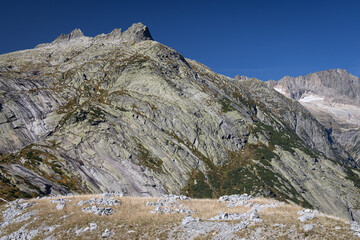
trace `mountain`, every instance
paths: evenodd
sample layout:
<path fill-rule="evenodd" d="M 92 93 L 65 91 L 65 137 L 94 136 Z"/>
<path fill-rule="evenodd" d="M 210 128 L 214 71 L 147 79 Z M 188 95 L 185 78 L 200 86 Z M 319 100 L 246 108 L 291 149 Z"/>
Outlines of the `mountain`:
<path fill-rule="evenodd" d="M 287 76 L 276 82 L 270 80 L 270 84 L 278 91 L 286 96 L 299 101 L 304 106 L 327 128 L 330 133 L 352 156 L 358 162 L 360 162 L 360 79 L 352 75 L 345 70 L 341 69 L 337 69 L 318 72 L 294 78 Z"/>
<path fill-rule="evenodd" d="M 258 196 L 266 196 L 316 209 L 348 219 L 360 220 L 359 201 L 360 197 L 359 172 L 356 163 L 322 124 L 300 103 L 284 96 L 265 83 L 256 79 L 241 77 L 234 79 L 215 73 L 209 68 L 196 61 L 184 58 L 180 53 L 154 40 L 148 28 L 139 22 L 123 32 L 119 29 L 93 37 L 86 37 L 78 28 L 69 34 L 63 34 L 51 43 L 42 44 L 33 49 L 0 55 L 0 172 L 1 197 L 11 200 L 16 198 L 72 193 L 99 193 L 107 191 L 116 191 L 126 195 L 149 196 L 158 196 L 165 193 L 176 194 L 180 193 L 195 197 L 217 197 L 225 194 L 246 193 Z"/>

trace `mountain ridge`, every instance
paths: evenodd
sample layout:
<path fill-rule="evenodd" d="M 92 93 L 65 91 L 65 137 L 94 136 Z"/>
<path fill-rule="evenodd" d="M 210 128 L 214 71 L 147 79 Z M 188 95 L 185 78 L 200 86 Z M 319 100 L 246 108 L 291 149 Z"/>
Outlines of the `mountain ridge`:
<path fill-rule="evenodd" d="M 184 57 L 173 49 L 153 40 L 148 28 L 142 24 L 135 24 L 123 33 L 119 30 L 92 38 L 81 36 L 73 39 L 41 45 L 33 49 L 0 55 L 0 130 L 3 136 L 0 140 L 1 197 L 9 199 L 69 193 L 97 193 L 115 190 L 126 195 L 157 196 L 167 193 L 182 193 L 196 197 L 217 197 L 224 194 L 245 193 L 261 196 L 267 196 L 332 213 L 347 219 L 360 219 L 360 213 L 357 208 L 360 192 L 357 184 L 359 176 L 357 165 L 308 110 L 296 101 L 287 98 L 257 79 L 237 80 L 216 73 L 202 64 Z"/>
<path fill-rule="evenodd" d="M 359 114 L 360 110 L 360 78 L 352 75 L 343 69 L 329 69 L 331 70 L 322 71 L 294 78 L 287 76 L 277 82 L 273 81 L 267 83 L 281 93 L 290 98 L 298 100 L 303 105 L 320 121 L 354 158 L 358 161 L 360 160 L 360 152 L 359 148 L 360 130 Z"/>

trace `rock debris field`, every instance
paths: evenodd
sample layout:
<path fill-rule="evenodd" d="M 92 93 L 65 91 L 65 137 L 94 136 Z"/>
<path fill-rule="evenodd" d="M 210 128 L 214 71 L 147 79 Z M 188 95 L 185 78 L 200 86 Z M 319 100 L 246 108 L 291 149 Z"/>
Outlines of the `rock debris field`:
<path fill-rule="evenodd" d="M 272 199 L 256 198 L 247 194 L 223 196 L 218 199 L 191 199 L 185 196 L 171 195 L 165 195 L 158 198 L 124 196 L 114 193 L 106 193 L 101 195 L 72 195 L 52 197 L 46 197 L 30 200 L 20 199 L 1 205 L 0 240 L 17 239 L 45 239 L 49 240 L 60 239 L 177 239 L 193 239 L 197 238 L 220 239 L 257 239 L 278 238 L 282 237 L 288 239 L 314 239 L 325 238 L 360 239 L 360 222 L 348 222 L 312 209 L 304 209 L 299 206 L 278 201 Z"/>

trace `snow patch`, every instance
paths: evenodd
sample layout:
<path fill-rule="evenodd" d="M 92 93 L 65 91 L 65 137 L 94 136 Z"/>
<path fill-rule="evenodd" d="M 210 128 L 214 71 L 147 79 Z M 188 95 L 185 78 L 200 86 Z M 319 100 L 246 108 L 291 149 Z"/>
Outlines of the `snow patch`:
<path fill-rule="evenodd" d="M 285 93 L 281 88 L 275 87 L 273 88 L 278 92 L 282 94 L 286 94 Z"/>
<path fill-rule="evenodd" d="M 325 99 L 319 96 L 310 94 L 311 95 L 306 95 L 299 100 L 299 102 L 309 102 L 318 101 L 322 101 Z"/>

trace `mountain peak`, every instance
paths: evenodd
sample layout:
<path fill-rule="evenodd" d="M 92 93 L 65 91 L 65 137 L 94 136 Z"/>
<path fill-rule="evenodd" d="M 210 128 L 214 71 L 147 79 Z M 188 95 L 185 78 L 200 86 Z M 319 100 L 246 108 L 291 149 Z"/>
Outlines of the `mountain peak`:
<path fill-rule="evenodd" d="M 82 31 L 78 28 L 75 29 L 68 34 L 62 34 L 56 38 L 54 42 L 65 41 L 70 41 L 70 40 L 82 37 L 84 37 L 84 35 Z"/>
<path fill-rule="evenodd" d="M 137 42 L 147 40 L 153 40 L 153 39 L 150 32 L 148 27 L 141 23 L 135 23 L 123 33 L 122 37 L 123 37 L 125 41 L 133 41 Z"/>
<path fill-rule="evenodd" d="M 251 78 L 248 77 L 243 75 L 239 76 L 241 75 L 237 75 L 233 78 L 236 80 L 247 80 Z"/>

